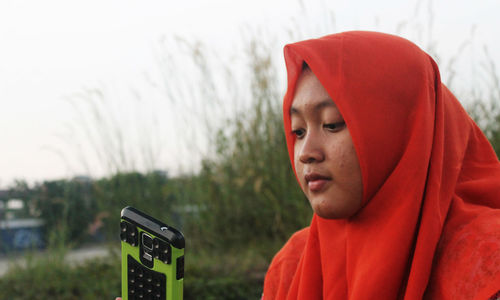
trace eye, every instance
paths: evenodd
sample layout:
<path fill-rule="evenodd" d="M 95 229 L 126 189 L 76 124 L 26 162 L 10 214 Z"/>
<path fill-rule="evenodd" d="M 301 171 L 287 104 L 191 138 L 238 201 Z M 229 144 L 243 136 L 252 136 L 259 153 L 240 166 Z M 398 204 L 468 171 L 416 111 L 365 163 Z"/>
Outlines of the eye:
<path fill-rule="evenodd" d="M 345 120 L 340 122 L 334 123 L 329 123 L 324 125 L 323 127 L 332 132 L 337 132 L 345 128 L 346 126 Z"/>
<path fill-rule="evenodd" d="M 296 138 L 300 139 L 301 138 L 305 135 L 305 130 L 301 128 L 293 130 L 292 129 L 292 134 L 296 136 Z"/>

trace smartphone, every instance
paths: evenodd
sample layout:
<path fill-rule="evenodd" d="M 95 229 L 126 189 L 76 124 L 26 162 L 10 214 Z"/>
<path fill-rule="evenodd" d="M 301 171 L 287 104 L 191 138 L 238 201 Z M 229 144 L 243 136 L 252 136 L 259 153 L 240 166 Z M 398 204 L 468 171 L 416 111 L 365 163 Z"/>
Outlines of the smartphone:
<path fill-rule="evenodd" d="M 128 205 L 121 212 L 120 226 L 122 282 L 122 300 L 148 299 L 155 300 L 183 300 L 184 256 L 185 241 L 181 232 Z"/>

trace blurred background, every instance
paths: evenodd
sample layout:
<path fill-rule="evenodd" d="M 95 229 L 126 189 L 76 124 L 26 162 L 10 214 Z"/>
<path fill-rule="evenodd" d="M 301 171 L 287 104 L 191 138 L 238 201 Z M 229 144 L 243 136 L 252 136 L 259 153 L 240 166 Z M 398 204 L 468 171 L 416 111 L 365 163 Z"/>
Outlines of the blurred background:
<path fill-rule="evenodd" d="M 211 1 L 88 1 L 77 3 L 59 0 L 0 1 L 0 299 L 112 299 L 120 294 L 120 273 L 118 223 L 121 207 L 132 205 L 183 231 L 187 241 L 186 258 L 185 299 L 258 299 L 262 292 L 262 282 L 270 260 L 293 232 L 308 225 L 312 214 L 307 201 L 299 189 L 288 161 L 281 120 L 281 101 L 286 85 L 282 48 L 286 43 L 348 30 L 375 30 L 400 35 L 416 43 L 439 63 L 442 78 L 487 135 L 496 151 L 500 154 L 500 84 L 498 64 L 500 60 L 499 19 L 500 2 L 493 0 L 472 1 L 458 0 L 379 0 L 298 1 L 293 0 Z"/>

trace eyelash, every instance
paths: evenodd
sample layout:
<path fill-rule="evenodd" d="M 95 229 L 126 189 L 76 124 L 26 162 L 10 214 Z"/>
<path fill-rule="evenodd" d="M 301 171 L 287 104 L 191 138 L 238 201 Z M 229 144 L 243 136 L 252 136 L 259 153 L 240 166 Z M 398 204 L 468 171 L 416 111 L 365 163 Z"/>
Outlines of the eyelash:
<path fill-rule="evenodd" d="M 297 130 L 292 130 L 292 134 L 297 138 L 301 138 L 304 131 L 303 129 L 295 129 Z"/>
<path fill-rule="evenodd" d="M 329 124 L 325 124 L 324 127 L 335 132 L 336 132 L 342 129 L 346 126 L 345 121 L 343 121 L 341 122 L 333 123 Z"/>
<path fill-rule="evenodd" d="M 346 126 L 345 121 L 341 121 L 343 122 L 331 123 L 323 125 L 323 127 L 332 132 L 337 132 L 344 128 Z M 305 130 L 301 128 L 300 129 L 292 130 L 292 134 L 295 135 L 298 139 L 302 138 L 305 132 Z"/>

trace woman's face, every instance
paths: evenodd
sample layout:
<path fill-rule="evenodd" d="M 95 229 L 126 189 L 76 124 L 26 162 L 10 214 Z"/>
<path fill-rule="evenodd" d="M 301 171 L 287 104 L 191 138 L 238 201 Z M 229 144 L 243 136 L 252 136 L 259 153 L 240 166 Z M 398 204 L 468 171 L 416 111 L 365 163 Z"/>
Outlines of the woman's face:
<path fill-rule="evenodd" d="M 296 138 L 294 148 L 294 165 L 302 189 L 310 202 L 315 213 L 321 217 L 331 219 L 347 218 L 355 214 L 361 207 L 363 190 L 361 171 L 351 136 L 342 116 L 333 101 L 312 71 L 305 69 L 300 76 L 298 80 L 295 93 L 290 111 L 291 117 L 291 128 Z"/>

